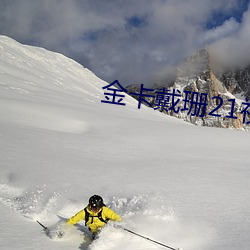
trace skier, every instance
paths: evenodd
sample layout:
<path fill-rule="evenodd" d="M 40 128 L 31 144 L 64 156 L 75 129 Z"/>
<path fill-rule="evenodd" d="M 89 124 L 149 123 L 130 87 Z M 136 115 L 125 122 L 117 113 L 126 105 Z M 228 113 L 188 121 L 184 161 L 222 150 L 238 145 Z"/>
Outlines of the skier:
<path fill-rule="evenodd" d="M 70 218 L 67 222 L 67 224 L 71 225 L 75 224 L 81 220 L 85 220 L 85 224 L 89 229 L 92 233 L 92 238 L 94 239 L 97 235 L 101 228 L 105 226 L 105 225 L 109 220 L 121 222 L 121 217 L 109 208 L 105 206 L 105 205 L 101 196 L 97 195 L 94 195 L 89 198 L 89 203 L 86 207 Z"/>

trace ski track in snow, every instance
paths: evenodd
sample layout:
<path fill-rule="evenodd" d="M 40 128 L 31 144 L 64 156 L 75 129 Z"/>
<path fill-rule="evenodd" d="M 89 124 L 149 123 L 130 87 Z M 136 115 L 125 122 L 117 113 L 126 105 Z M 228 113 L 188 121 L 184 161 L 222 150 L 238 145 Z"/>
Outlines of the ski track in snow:
<path fill-rule="evenodd" d="M 126 249 L 142 249 L 146 250 L 155 249 L 163 249 L 158 245 L 129 233 L 121 229 L 114 228 L 113 223 L 105 227 L 100 234 L 98 239 L 91 243 L 89 239 L 87 229 L 82 222 L 71 228 L 66 230 L 65 236 L 61 239 L 56 238 L 57 231 L 64 226 L 66 220 L 59 220 L 57 214 L 61 214 L 68 219 L 75 212 L 82 208 L 82 204 L 66 200 L 63 193 L 51 193 L 45 185 L 41 187 L 37 187 L 30 190 L 22 190 L 11 185 L 11 183 L 0 183 L 0 201 L 9 208 L 16 211 L 26 218 L 35 222 L 38 220 L 44 222 L 49 229 L 53 240 L 62 241 L 70 245 L 79 244 L 79 249 L 86 250 L 96 250 L 101 249 L 103 250 L 124 248 L 124 241 L 128 242 Z M 181 244 L 186 246 L 185 249 L 191 249 L 195 246 L 198 249 L 199 244 L 204 244 L 204 240 L 199 242 L 197 238 L 199 227 L 201 225 L 196 225 L 196 230 L 178 219 L 179 218 L 171 208 L 164 205 L 164 197 L 160 195 L 143 195 L 127 198 L 107 197 L 108 201 L 107 205 L 119 213 L 123 218 L 122 226 L 140 234 L 176 248 Z M 163 238 L 167 242 L 161 242 Z"/>

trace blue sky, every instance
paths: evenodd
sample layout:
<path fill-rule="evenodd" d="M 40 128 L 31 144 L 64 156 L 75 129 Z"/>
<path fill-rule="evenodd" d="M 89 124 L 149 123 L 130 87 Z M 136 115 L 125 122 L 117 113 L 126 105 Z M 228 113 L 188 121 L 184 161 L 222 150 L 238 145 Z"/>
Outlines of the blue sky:
<path fill-rule="evenodd" d="M 242 0 L 238 1 L 236 8 L 234 8 L 228 13 L 224 13 L 223 10 L 218 10 L 214 11 L 211 15 L 211 17 L 208 21 L 206 25 L 206 28 L 209 29 L 215 28 L 218 26 L 222 26 L 225 21 L 233 17 L 237 22 L 241 23 L 244 12 L 246 12 L 248 8 L 249 0 Z"/>
<path fill-rule="evenodd" d="M 62 53 L 76 60 L 103 79 L 111 82 L 117 79 L 125 86 L 132 83 L 142 83 L 150 85 L 156 82 L 167 81 L 173 69 L 185 58 L 202 48 L 210 48 L 217 60 L 224 64 L 245 64 L 250 63 L 249 53 L 250 49 L 250 19 L 249 0 L 140 0 L 46 0 L 42 1 L 24 0 L 0 0 L 0 34 L 9 36 L 23 43 L 39 46 Z"/>

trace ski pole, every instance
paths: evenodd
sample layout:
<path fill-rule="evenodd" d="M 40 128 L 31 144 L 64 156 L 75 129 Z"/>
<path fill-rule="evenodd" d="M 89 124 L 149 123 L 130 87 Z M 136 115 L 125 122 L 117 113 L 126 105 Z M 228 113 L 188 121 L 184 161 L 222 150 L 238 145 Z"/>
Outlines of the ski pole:
<path fill-rule="evenodd" d="M 37 223 L 43 227 L 45 229 L 43 230 L 48 230 L 48 228 L 42 224 L 42 223 L 37 220 Z"/>
<path fill-rule="evenodd" d="M 130 230 L 125 228 L 121 228 L 124 230 L 130 233 L 145 239 L 152 242 L 167 248 L 173 250 L 181 250 L 178 248 L 174 248 L 166 245 L 162 243 L 156 241 L 144 236 Z"/>

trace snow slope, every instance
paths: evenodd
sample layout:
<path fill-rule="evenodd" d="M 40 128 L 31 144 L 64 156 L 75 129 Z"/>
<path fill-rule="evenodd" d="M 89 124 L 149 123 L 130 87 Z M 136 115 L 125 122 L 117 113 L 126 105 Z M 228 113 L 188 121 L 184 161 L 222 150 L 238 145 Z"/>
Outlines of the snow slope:
<path fill-rule="evenodd" d="M 139 110 L 136 101 L 127 95 L 124 99 L 126 106 L 101 103 L 105 94 L 102 88 L 108 84 L 80 65 L 62 55 L 39 48 L 22 45 L 7 37 L 0 36 L 0 200 L 1 222 L 0 249 L 79 249 L 102 250 L 106 249 L 137 250 L 163 249 L 161 247 L 109 225 L 102 232 L 99 239 L 92 244 L 84 234 L 85 229 L 83 223 L 67 230 L 64 239 L 51 239 L 45 235 L 41 227 L 36 223 L 37 219 L 53 228 L 59 220 L 58 215 L 67 218 L 82 209 L 87 203 L 89 196 L 96 193 L 102 195 L 107 205 L 123 216 L 122 226 L 173 247 L 180 247 L 186 250 L 210 250 L 214 249 L 227 250 L 248 250 L 250 246 L 250 202 L 249 133 L 239 131 L 197 127 L 144 107 Z"/>

